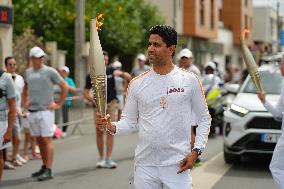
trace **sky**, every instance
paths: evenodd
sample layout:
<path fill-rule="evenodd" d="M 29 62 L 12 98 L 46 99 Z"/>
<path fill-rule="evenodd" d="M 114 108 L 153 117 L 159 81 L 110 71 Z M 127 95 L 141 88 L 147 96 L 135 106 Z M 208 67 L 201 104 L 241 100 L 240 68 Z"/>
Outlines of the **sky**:
<path fill-rule="evenodd" d="M 253 0 L 253 5 L 255 6 L 259 6 L 268 5 L 275 8 L 275 10 L 277 6 L 277 2 L 281 3 L 280 4 L 280 8 L 279 11 L 280 15 L 283 15 L 284 17 L 284 0 Z"/>

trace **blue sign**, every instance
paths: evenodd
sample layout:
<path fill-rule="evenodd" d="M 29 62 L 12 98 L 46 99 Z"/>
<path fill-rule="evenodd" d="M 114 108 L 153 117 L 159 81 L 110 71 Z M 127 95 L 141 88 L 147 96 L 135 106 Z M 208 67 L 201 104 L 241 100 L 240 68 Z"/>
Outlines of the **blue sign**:
<path fill-rule="evenodd" d="M 284 31 L 283 30 L 279 32 L 279 37 L 281 47 L 282 46 L 284 46 Z"/>

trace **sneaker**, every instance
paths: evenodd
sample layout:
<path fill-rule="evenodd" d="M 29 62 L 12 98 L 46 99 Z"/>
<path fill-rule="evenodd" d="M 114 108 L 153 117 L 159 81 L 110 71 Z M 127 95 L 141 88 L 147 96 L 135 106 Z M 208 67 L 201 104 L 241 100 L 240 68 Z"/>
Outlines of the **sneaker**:
<path fill-rule="evenodd" d="M 64 138 L 68 135 L 67 134 L 66 132 L 62 132 L 62 138 Z"/>
<path fill-rule="evenodd" d="M 15 167 L 11 162 L 7 161 L 5 161 L 4 164 L 4 169 L 10 170 L 14 170 L 15 168 Z"/>
<path fill-rule="evenodd" d="M 16 160 L 17 160 L 22 163 L 25 164 L 28 162 L 22 157 L 18 154 L 17 153 Z"/>
<path fill-rule="evenodd" d="M 109 160 L 105 160 L 105 168 L 113 169 L 117 167 L 117 165 L 113 160 L 107 159 Z"/>
<path fill-rule="evenodd" d="M 16 159 L 12 160 L 12 162 L 13 166 L 18 167 L 18 166 L 22 166 L 22 163 Z"/>
<path fill-rule="evenodd" d="M 40 150 L 38 145 L 36 145 L 35 148 L 35 153 L 40 154 Z"/>
<path fill-rule="evenodd" d="M 32 153 L 32 159 L 34 160 L 38 159 L 39 161 L 41 159 L 41 155 L 38 153 Z"/>
<path fill-rule="evenodd" d="M 24 160 L 29 161 L 29 156 L 28 155 L 24 155 L 23 158 Z"/>
<path fill-rule="evenodd" d="M 106 164 L 106 161 L 104 159 L 100 159 L 96 164 L 96 167 L 99 168 L 104 168 Z"/>
<path fill-rule="evenodd" d="M 46 166 L 43 165 L 39 171 L 32 173 L 31 177 L 37 177 L 41 175 L 45 172 Z"/>
<path fill-rule="evenodd" d="M 42 175 L 41 173 L 40 177 L 39 175 L 37 179 L 39 181 L 44 181 L 48 180 L 53 179 L 53 177 L 52 170 L 48 168 L 46 168 L 43 173 Z"/>

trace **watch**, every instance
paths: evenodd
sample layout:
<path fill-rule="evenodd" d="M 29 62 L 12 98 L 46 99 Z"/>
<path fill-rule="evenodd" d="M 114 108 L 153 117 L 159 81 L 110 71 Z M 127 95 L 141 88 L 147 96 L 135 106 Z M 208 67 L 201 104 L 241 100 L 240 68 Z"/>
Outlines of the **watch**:
<path fill-rule="evenodd" d="M 196 152 L 199 157 L 202 153 L 202 150 L 199 148 L 193 148 L 192 151 Z"/>

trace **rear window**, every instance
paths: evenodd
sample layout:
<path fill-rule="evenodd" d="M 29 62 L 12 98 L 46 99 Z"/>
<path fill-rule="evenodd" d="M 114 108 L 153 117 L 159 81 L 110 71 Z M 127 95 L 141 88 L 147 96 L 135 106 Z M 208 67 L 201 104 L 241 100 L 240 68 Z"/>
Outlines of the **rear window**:
<path fill-rule="evenodd" d="M 281 90 L 281 89 L 284 85 L 284 79 L 280 74 L 279 72 L 262 71 L 258 73 L 260 73 L 261 81 L 265 90 L 267 94 L 280 94 Z M 256 93 L 256 89 L 250 76 L 248 76 L 248 82 L 246 82 L 244 87 L 243 90 L 244 93 Z"/>

